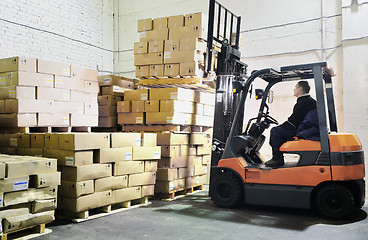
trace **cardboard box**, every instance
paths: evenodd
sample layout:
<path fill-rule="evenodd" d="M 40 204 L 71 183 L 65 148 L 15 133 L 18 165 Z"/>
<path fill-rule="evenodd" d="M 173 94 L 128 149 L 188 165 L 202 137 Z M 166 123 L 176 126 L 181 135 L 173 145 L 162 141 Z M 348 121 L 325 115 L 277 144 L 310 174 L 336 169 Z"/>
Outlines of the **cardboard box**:
<path fill-rule="evenodd" d="M 203 155 L 202 158 L 202 164 L 206 165 L 210 165 L 211 163 L 211 155 Z"/>
<path fill-rule="evenodd" d="M 136 112 L 141 113 L 145 112 L 145 101 L 131 101 L 131 106 L 132 104 L 131 111 L 132 112 Z"/>
<path fill-rule="evenodd" d="M 188 156 L 188 145 L 170 145 L 168 146 L 161 146 L 161 156 L 164 157 L 173 157 Z"/>
<path fill-rule="evenodd" d="M 151 53 L 135 55 L 134 58 L 134 65 L 137 66 L 149 65 L 158 64 L 163 64 L 163 55 L 165 55 L 161 52 L 162 53 Z"/>
<path fill-rule="evenodd" d="M 31 133 L 31 148 L 45 148 L 45 134 L 43 133 Z"/>
<path fill-rule="evenodd" d="M 52 222 L 55 218 L 54 217 L 54 211 L 45 211 L 47 212 L 43 212 L 34 214 L 29 214 L 18 216 L 6 218 L 3 221 L 3 225 L 4 233 L 10 233 L 20 229 L 22 229 L 34 226 L 41 224 L 44 224 Z"/>
<path fill-rule="evenodd" d="M 193 116 L 193 125 L 200 126 L 213 127 L 213 124 L 214 118 L 210 116 L 206 116 L 195 114 Z"/>
<path fill-rule="evenodd" d="M 191 114 L 195 112 L 195 103 L 186 101 L 174 100 L 160 100 L 160 112 L 172 112 L 189 113 Z"/>
<path fill-rule="evenodd" d="M 117 111 L 118 113 L 123 112 L 128 113 L 126 112 L 131 112 L 132 110 L 132 102 L 130 101 L 120 101 L 118 102 L 117 103 Z"/>
<path fill-rule="evenodd" d="M 153 29 L 153 23 L 151 18 L 146 19 L 138 20 L 138 32 L 149 31 Z"/>
<path fill-rule="evenodd" d="M 126 175 L 122 176 L 114 176 L 103 178 L 97 179 L 94 181 L 95 185 L 95 192 L 100 192 L 104 191 L 120 189 L 128 187 L 128 176 Z"/>
<path fill-rule="evenodd" d="M 175 190 L 184 189 L 185 187 L 185 179 L 175 179 L 177 180 L 169 181 L 157 181 L 155 187 L 155 193 L 169 193 Z"/>
<path fill-rule="evenodd" d="M 159 112 L 160 108 L 160 103 L 159 105 L 160 101 L 158 100 L 148 100 L 146 101 L 145 102 L 145 112 Z"/>
<path fill-rule="evenodd" d="M 177 100 L 190 101 L 194 101 L 194 91 L 189 89 L 179 88 L 153 88 L 151 89 L 150 90 L 150 94 L 149 99 L 152 100 Z"/>
<path fill-rule="evenodd" d="M 37 72 L 40 73 L 50 74 L 55 75 L 69 77 L 71 76 L 71 66 L 67 64 L 57 63 L 49 61 L 38 59 L 37 60 Z"/>
<path fill-rule="evenodd" d="M 167 40 L 169 36 L 169 29 L 165 28 L 167 29 L 155 30 L 144 32 L 140 32 L 140 41 L 143 42 L 147 42 L 157 40 Z"/>
<path fill-rule="evenodd" d="M 71 101 L 74 102 L 98 102 L 98 97 L 96 93 L 83 92 L 72 90 L 71 91 Z"/>
<path fill-rule="evenodd" d="M 167 64 L 181 63 L 190 62 L 194 62 L 192 61 L 204 63 L 204 53 L 196 50 L 189 50 L 187 51 L 176 51 L 164 52 L 164 63 Z"/>
<path fill-rule="evenodd" d="M 0 179 L 1 179 L 5 178 L 6 174 L 5 173 L 5 169 L 6 165 L 4 163 L 0 162 Z"/>
<path fill-rule="evenodd" d="M 30 210 L 28 206 L 20 206 L 17 208 L 2 209 L 2 211 L 0 211 L 0 219 L 3 219 L 9 217 L 18 216 L 28 214 L 30 213 Z"/>
<path fill-rule="evenodd" d="M 17 147 L 17 134 L 0 134 L 0 147 Z"/>
<path fill-rule="evenodd" d="M 0 87 L 0 99 L 35 99 L 35 87 L 25 86 L 8 86 L 4 87 Z"/>
<path fill-rule="evenodd" d="M 169 16 L 168 21 L 168 28 L 183 27 L 184 25 L 184 15 L 177 15 L 175 16 Z"/>
<path fill-rule="evenodd" d="M 157 133 L 157 145 L 187 145 L 189 142 L 189 135 L 184 133 Z"/>
<path fill-rule="evenodd" d="M 210 92 L 196 91 L 195 93 L 195 97 L 194 101 L 198 103 L 207 104 L 205 105 L 215 106 L 215 93 Z"/>
<path fill-rule="evenodd" d="M 5 86 L 19 85 L 22 86 L 39 86 L 53 88 L 54 86 L 54 75 L 36 73 L 34 72 L 29 72 L 13 71 L 15 72 L 10 72 L 0 73 L 0 85 Z"/>
<path fill-rule="evenodd" d="M 68 197 L 75 198 L 80 196 L 94 193 L 94 180 L 88 180 L 86 181 L 74 182 L 66 181 L 62 181 L 58 191 L 60 191 L 59 195 L 64 197 Z"/>
<path fill-rule="evenodd" d="M 178 168 L 177 171 L 177 178 L 180 179 L 189 177 L 188 169 L 189 170 L 186 166 L 186 168 Z"/>
<path fill-rule="evenodd" d="M 172 39 L 168 40 L 165 40 L 165 45 L 164 52 L 179 51 L 180 44 L 180 40 L 178 39 Z"/>
<path fill-rule="evenodd" d="M 120 161 L 122 162 L 118 162 L 114 163 L 113 168 L 113 176 L 117 176 L 130 174 L 139 173 L 143 173 L 144 171 L 144 161 Z"/>
<path fill-rule="evenodd" d="M 57 160 L 58 165 L 63 166 L 75 166 L 92 165 L 93 163 L 93 151 L 91 150 L 78 151 L 70 150 L 64 150 L 48 149 L 44 149 L 44 156 L 47 157 L 56 158 Z"/>
<path fill-rule="evenodd" d="M 150 65 L 149 76 L 158 76 L 156 77 L 164 76 L 164 65 L 162 64 L 158 64 L 160 65 Z"/>
<path fill-rule="evenodd" d="M 54 187 L 50 187 L 35 189 L 30 189 L 23 191 L 12 192 L 6 193 L 4 195 L 4 206 L 8 206 L 13 205 L 30 202 L 38 200 L 49 199 L 53 199 L 57 197 L 57 187 L 53 186 Z"/>
<path fill-rule="evenodd" d="M 33 175 L 30 176 L 30 180 L 29 185 L 31 188 L 39 188 L 51 186 L 57 186 L 61 184 L 61 172 L 56 172 L 52 173 L 48 173 Z"/>
<path fill-rule="evenodd" d="M 178 76 L 179 74 L 179 64 L 165 64 L 164 67 L 165 65 L 164 74 L 165 76 L 174 77 Z"/>
<path fill-rule="evenodd" d="M 142 186 L 142 193 L 141 197 L 151 196 L 154 195 L 154 191 L 155 185 L 145 185 L 147 186 Z"/>
<path fill-rule="evenodd" d="M 123 113 L 119 112 L 118 115 L 118 124 L 122 124 L 120 125 L 127 124 L 144 124 L 145 122 L 145 117 L 144 113 Z"/>
<path fill-rule="evenodd" d="M 191 133 L 190 136 L 190 144 L 193 145 L 198 145 L 211 144 L 211 138 L 210 134 L 204 133 Z"/>
<path fill-rule="evenodd" d="M 67 134 L 60 134 L 59 137 L 59 149 L 66 150 L 86 150 L 104 148 L 109 148 L 110 146 L 110 134 L 108 133 L 69 133 Z"/>
<path fill-rule="evenodd" d="M 193 120 L 192 119 L 192 114 L 173 112 L 149 112 L 147 113 L 146 114 L 146 124 L 167 124 L 188 125 L 192 125 Z"/>
<path fill-rule="evenodd" d="M 197 51 L 206 52 L 207 44 L 203 39 L 195 38 L 191 37 L 188 37 L 180 39 L 180 48 L 179 46 L 180 51 L 199 50 Z"/>
<path fill-rule="evenodd" d="M 92 165 L 88 165 L 73 167 L 62 167 L 62 180 L 69 181 L 76 181 L 74 182 L 89 180 L 95 179 L 112 176 L 112 165 L 110 164 L 94 164 Z"/>
<path fill-rule="evenodd" d="M 83 115 L 84 111 L 84 102 L 64 102 L 54 101 L 53 104 L 53 108 L 54 112 L 72 114 L 78 114 Z"/>
<path fill-rule="evenodd" d="M 101 95 L 103 96 L 98 96 L 98 103 L 99 105 L 108 106 L 116 106 L 118 101 L 121 101 L 122 99 L 122 98 L 118 96 L 108 95 Z"/>
<path fill-rule="evenodd" d="M 158 162 L 158 168 L 176 168 L 187 167 L 188 165 L 188 156 L 180 156 L 182 157 L 168 158 L 162 157 Z"/>
<path fill-rule="evenodd" d="M 155 133 L 142 133 L 141 136 L 142 137 L 141 140 L 141 145 L 144 147 L 156 147 L 157 145 L 157 134 Z"/>
<path fill-rule="evenodd" d="M 192 38 L 200 38 L 205 39 L 207 38 L 206 34 L 207 34 L 206 28 L 202 26 L 185 26 L 183 27 L 171 28 L 169 32 L 169 39 L 181 39 L 189 37 Z"/>
<path fill-rule="evenodd" d="M 24 148 L 30 148 L 31 146 L 31 134 L 27 133 L 19 133 L 17 136 L 17 147 Z"/>
<path fill-rule="evenodd" d="M 159 146 L 149 147 L 151 146 L 147 146 L 145 147 L 133 147 L 133 159 L 131 160 L 149 160 L 160 159 L 161 157 L 161 147 Z"/>
<path fill-rule="evenodd" d="M 103 86 L 101 87 L 101 91 L 102 95 L 107 95 L 120 96 L 124 96 L 124 92 L 128 89 L 118 86 L 114 85 L 112 86 Z"/>
<path fill-rule="evenodd" d="M 159 30 L 164 29 L 168 27 L 168 17 L 160 17 L 162 18 L 157 18 L 153 19 L 153 30 Z"/>
<path fill-rule="evenodd" d="M 106 117 L 113 116 L 117 115 L 117 107 L 115 106 L 99 106 L 98 109 L 100 118 L 102 115 L 102 117 Z"/>
<path fill-rule="evenodd" d="M 91 69 L 83 68 L 72 65 L 71 66 L 71 77 L 73 78 L 92 81 L 97 81 L 98 73 L 99 72 L 95 69 Z"/>
<path fill-rule="evenodd" d="M 149 93 L 148 89 L 136 89 L 138 90 L 133 90 L 125 91 L 124 100 L 125 101 L 139 101 L 148 100 L 148 93 Z"/>
<path fill-rule="evenodd" d="M 164 51 L 164 40 L 156 40 L 148 42 L 148 52 L 151 53 L 163 53 Z"/>
<path fill-rule="evenodd" d="M 96 150 L 95 149 L 94 158 L 94 162 L 99 163 L 108 163 L 122 161 L 128 160 L 132 160 L 132 147 L 124 147 L 120 148 L 107 148 Z"/>
<path fill-rule="evenodd" d="M 28 127 L 37 126 L 37 120 L 36 115 L 35 113 L 31 113 L 21 114 L 12 113 L 10 114 L 0 114 L 0 125 L 4 127 Z"/>
<path fill-rule="evenodd" d="M 132 147 L 135 146 L 141 146 L 141 133 L 111 133 L 111 148 Z"/>
<path fill-rule="evenodd" d="M 141 78 L 150 76 L 149 75 L 149 66 L 136 66 L 136 69 L 135 74 L 136 78 Z"/>
<path fill-rule="evenodd" d="M 55 88 L 67 89 L 79 91 L 84 91 L 85 89 L 85 80 L 84 80 L 73 78 L 59 76 L 55 76 L 54 78 L 55 84 Z"/>
<path fill-rule="evenodd" d="M 158 168 L 157 171 L 157 180 L 160 181 L 172 181 L 178 178 L 178 174 L 177 168 Z"/>
<path fill-rule="evenodd" d="M 0 113 L 5 113 L 5 100 L 0 100 Z"/>
<path fill-rule="evenodd" d="M 102 75 L 98 77 L 99 86 L 109 86 L 113 85 L 120 86 L 120 87 L 133 89 L 134 87 L 134 81 L 131 79 L 123 77 L 112 75 Z"/>
<path fill-rule="evenodd" d="M 42 153 L 44 152 L 42 148 L 17 148 L 17 154 L 23 156 L 32 156 L 41 157 L 45 154 Z"/>
<path fill-rule="evenodd" d="M 0 161 L 5 163 L 6 165 L 6 174 L 8 178 L 15 177 L 21 177 L 35 174 L 56 172 L 57 170 L 57 161 L 56 159 L 36 157 L 19 157 L 15 159 L 0 159 Z"/>
<path fill-rule="evenodd" d="M 98 113 L 98 103 L 96 102 L 85 102 L 84 105 L 84 114 L 87 115 L 97 115 Z"/>
<path fill-rule="evenodd" d="M 31 207 L 31 211 L 34 215 L 36 213 L 40 213 L 42 212 L 55 210 L 57 206 L 57 200 L 56 198 L 54 199 L 41 200 L 37 200 L 33 202 L 32 201 Z"/>
<path fill-rule="evenodd" d="M 198 185 L 205 184 L 207 183 L 207 180 L 206 175 L 201 175 L 203 176 L 198 176 L 186 178 L 186 186 L 189 187 L 190 187 Z"/>
<path fill-rule="evenodd" d="M 78 197 L 79 198 L 62 198 L 62 204 L 61 208 L 75 213 L 83 211 L 100 207 L 112 204 L 113 202 L 112 196 L 112 192 L 110 191 L 105 191 L 103 192 L 96 192 L 92 194 L 87 195 Z"/>
<path fill-rule="evenodd" d="M 198 115 L 203 115 L 204 111 L 204 104 L 199 103 L 195 103 L 195 111 L 194 113 Z"/>
<path fill-rule="evenodd" d="M 19 191 L 23 190 L 27 190 L 29 186 L 29 180 L 28 176 L 24 176 L 26 177 L 7 178 L 0 180 L 0 192 L 3 193 Z M 0 204 L 2 204 L 1 202 Z"/>
<path fill-rule="evenodd" d="M 147 172 L 143 173 L 133 174 L 129 175 L 129 187 L 130 187 L 155 184 L 156 180 L 156 172 Z"/>
<path fill-rule="evenodd" d="M 203 77 L 204 73 L 204 64 L 200 62 L 192 61 L 190 62 L 188 62 L 180 63 L 180 75 L 183 76 L 196 76 Z"/>
<path fill-rule="evenodd" d="M 107 128 L 117 127 L 117 117 L 109 117 L 99 116 L 99 120 L 98 127 Z"/>
<path fill-rule="evenodd" d="M 201 164 L 195 164 L 194 167 L 194 176 L 198 176 L 205 175 L 207 172 L 207 167 Z"/>
<path fill-rule="evenodd" d="M 197 149 L 196 155 L 207 155 L 212 153 L 212 145 L 210 144 L 204 144 L 206 145 L 201 145 L 197 146 L 196 150 Z"/>
<path fill-rule="evenodd" d="M 207 24 L 207 16 L 202 13 L 203 12 L 197 12 L 199 13 L 187 14 L 185 16 L 185 26 L 203 26 Z"/>
<path fill-rule="evenodd" d="M 26 72 L 36 72 L 36 59 L 29 58 L 15 57 L 11 57 L 13 58 L 8 58 L 0 59 L 0 72 L 23 71 Z"/>
<path fill-rule="evenodd" d="M 141 193 L 142 189 L 141 186 L 136 186 L 138 187 L 132 187 L 121 189 L 115 190 L 111 193 L 113 193 L 113 199 L 114 199 L 113 203 L 119 203 L 133 200 L 141 198 Z"/>
<path fill-rule="evenodd" d="M 207 116 L 214 117 L 215 113 L 215 106 L 207 105 L 204 104 L 204 108 L 203 115 Z"/>
<path fill-rule="evenodd" d="M 97 127 L 98 125 L 98 116 L 97 112 L 96 115 L 92 115 L 76 114 L 72 113 L 70 119 L 70 125 L 76 127 L 80 126 L 81 127 L 87 127 L 85 126 L 93 127 Z"/>
<path fill-rule="evenodd" d="M 43 100 L 23 99 L 5 99 L 5 112 L 8 113 L 51 113 L 53 110 L 53 102 L 49 100 Z"/>
<path fill-rule="evenodd" d="M 135 42 L 134 45 L 134 55 L 139 54 L 149 53 L 148 52 L 148 42 Z"/>
<path fill-rule="evenodd" d="M 66 101 L 70 101 L 71 99 L 71 91 L 67 89 L 61 89 L 45 87 L 36 87 L 36 98 L 39 100 L 53 100 Z"/>
<path fill-rule="evenodd" d="M 157 170 L 158 162 L 154 160 L 155 161 L 144 161 L 144 172 L 156 172 Z"/>

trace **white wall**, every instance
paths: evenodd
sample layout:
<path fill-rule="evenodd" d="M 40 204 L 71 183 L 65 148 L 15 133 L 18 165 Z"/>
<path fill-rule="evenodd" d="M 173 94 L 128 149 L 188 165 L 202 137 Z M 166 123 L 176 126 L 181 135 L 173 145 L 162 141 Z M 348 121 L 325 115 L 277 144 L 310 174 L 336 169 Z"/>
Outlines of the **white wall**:
<path fill-rule="evenodd" d="M 106 0 L 79 0 L 75 1 L 61 0 L 0 0 L 0 58 L 19 56 L 37 58 L 59 62 L 73 64 L 78 66 L 92 68 L 101 70 L 112 71 L 113 46 L 112 41 L 113 34 L 112 29 L 112 18 L 112 1 Z"/>

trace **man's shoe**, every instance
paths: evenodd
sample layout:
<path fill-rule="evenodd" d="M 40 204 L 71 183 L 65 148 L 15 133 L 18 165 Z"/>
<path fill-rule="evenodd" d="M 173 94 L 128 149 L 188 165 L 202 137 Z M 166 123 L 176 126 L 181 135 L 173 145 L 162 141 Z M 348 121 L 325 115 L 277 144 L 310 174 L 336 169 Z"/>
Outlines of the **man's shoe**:
<path fill-rule="evenodd" d="M 272 159 L 266 162 L 265 163 L 266 166 L 271 167 L 279 167 L 283 165 L 284 165 L 284 163 L 283 159 L 279 159 L 275 160 L 276 159 Z"/>

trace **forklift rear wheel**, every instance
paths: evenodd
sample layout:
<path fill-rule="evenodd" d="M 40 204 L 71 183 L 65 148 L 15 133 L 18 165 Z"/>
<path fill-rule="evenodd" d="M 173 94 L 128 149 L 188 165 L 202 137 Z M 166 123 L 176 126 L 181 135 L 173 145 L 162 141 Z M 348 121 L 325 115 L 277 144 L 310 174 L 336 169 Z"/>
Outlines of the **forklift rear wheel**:
<path fill-rule="evenodd" d="M 234 208 L 238 206 L 242 203 L 243 195 L 243 188 L 239 180 L 232 174 L 227 172 L 222 174 L 218 176 L 210 187 L 211 196 L 211 200 L 218 206 L 224 208 Z"/>
<path fill-rule="evenodd" d="M 354 199 L 353 195 L 349 189 L 342 185 L 336 184 L 329 184 L 324 186 L 317 192 L 316 199 L 316 206 L 319 212 L 324 216 L 328 218 L 335 219 L 344 219 L 348 217 L 353 212 L 354 208 Z"/>

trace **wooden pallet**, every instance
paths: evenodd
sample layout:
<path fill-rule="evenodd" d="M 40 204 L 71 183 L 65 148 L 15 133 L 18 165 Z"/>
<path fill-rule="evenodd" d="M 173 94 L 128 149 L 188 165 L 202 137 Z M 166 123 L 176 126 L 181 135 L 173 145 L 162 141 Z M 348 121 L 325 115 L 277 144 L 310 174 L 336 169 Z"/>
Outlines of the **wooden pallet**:
<path fill-rule="evenodd" d="M 120 132 L 121 130 L 121 126 L 119 125 L 115 127 L 94 127 L 91 129 L 93 133 L 94 132 Z"/>
<path fill-rule="evenodd" d="M 63 210 L 62 212 L 57 211 L 56 213 L 56 217 L 60 219 L 69 220 L 70 220 L 77 223 L 86 221 L 102 217 L 121 212 L 149 205 L 153 203 L 148 201 L 148 197 L 144 197 L 139 199 L 113 204 L 102 207 L 91 209 L 77 213 L 68 212 Z"/>
<path fill-rule="evenodd" d="M 203 184 L 199 184 L 194 186 L 183 188 L 171 191 L 168 193 L 155 193 L 154 198 L 163 201 L 171 201 L 179 199 L 196 192 L 204 190 L 203 189 Z"/>
<path fill-rule="evenodd" d="M 75 132 L 91 132 L 91 127 L 52 127 L 48 126 L 50 127 L 0 127 L 0 133 L 51 133 L 64 132 L 68 133 Z"/>
<path fill-rule="evenodd" d="M 38 237 L 51 233 L 52 231 L 51 229 L 47 229 L 45 228 L 45 224 L 41 224 L 39 225 L 38 225 L 22 229 L 7 233 L 1 234 L 0 235 L 0 240 L 21 239 L 23 240 L 30 239 Z"/>

